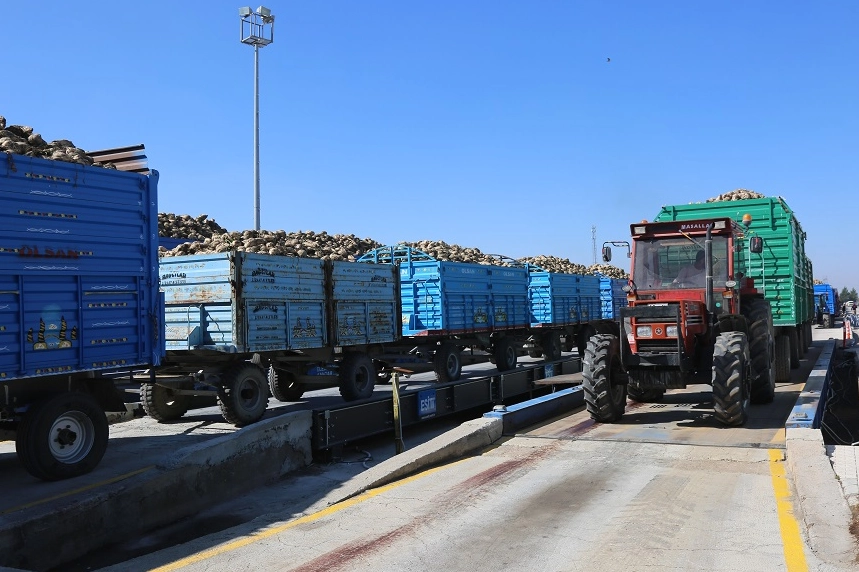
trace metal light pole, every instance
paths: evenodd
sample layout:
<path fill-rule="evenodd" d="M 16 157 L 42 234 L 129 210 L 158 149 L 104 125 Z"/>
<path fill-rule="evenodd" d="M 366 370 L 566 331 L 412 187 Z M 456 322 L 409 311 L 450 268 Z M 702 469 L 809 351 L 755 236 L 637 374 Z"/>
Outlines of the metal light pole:
<path fill-rule="evenodd" d="M 255 11 L 248 7 L 240 7 L 239 12 L 241 20 L 241 42 L 250 45 L 254 46 L 254 196 L 254 230 L 260 230 L 260 187 L 259 164 L 259 48 L 264 47 L 273 42 L 273 33 L 274 17 L 269 9 L 260 5 Z"/>

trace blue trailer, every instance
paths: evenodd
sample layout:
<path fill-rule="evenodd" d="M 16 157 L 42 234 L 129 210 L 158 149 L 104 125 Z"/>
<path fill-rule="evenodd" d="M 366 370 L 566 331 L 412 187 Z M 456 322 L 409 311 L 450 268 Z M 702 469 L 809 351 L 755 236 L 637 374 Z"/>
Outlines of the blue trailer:
<path fill-rule="evenodd" d="M 308 386 L 339 386 L 342 397 L 348 401 L 370 397 L 378 374 L 370 350 L 398 337 L 399 315 L 396 294 L 397 274 L 389 265 L 373 265 L 232 251 L 222 253 L 166 257 L 160 261 L 161 287 L 164 295 L 166 355 L 160 367 L 143 380 L 142 403 L 148 415 L 162 421 L 180 418 L 188 409 L 192 396 L 215 395 L 226 420 L 241 425 L 258 421 L 266 411 L 268 392 L 281 401 L 297 401 Z"/>
<path fill-rule="evenodd" d="M 626 293 L 622 291 L 623 286 L 627 284 L 627 280 L 623 279 L 617 279 L 604 276 L 600 276 L 600 287 L 601 315 L 603 319 L 613 320 L 620 316 L 619 309 L 628 305 Z"/>
<path fill-rule="evenodd" d="M 838 294 L 835 288 L 831 285 L 827 283 L 813 285 L 816 309 L 816 322 L 824 328 L 829 328 L 833 326 L 835 318 L 840 311 L 840 302 Z"/>
<path fill-rule="evenodd" d="M 31 475 L 53 481 L 92 471 L 104 455 L 109 437 L 105 411 L 126 411 L 123 397 L 115 388 L 113 375 L 119 371 L 159 365 L 164 354 L 158 286 L 157 172 L 145 175 L 6 153 L 0 168 L 0 381 L 0 426 L 15 433 L 17 454 Z"/>
<path fill-rule="evenodd" d="M 530 336 L 525 347 L 531 357 L 543 357 L 550 361 L 559 360 L 562 347 L 568 351 L 577 347 L 580 357 L 590 336 L 611 327 L 611 318 L 606 318 L 603 312 L 605 295 L 603 285 L 604 278 L 592 275 L 580 275 L 548 272 L 534 265 L 529 265 L 529 302 L 531 313 L 531 328 L 535 333 Z"/>
<path fill-rule="evenodd" d="M 358 262 L 392 264 L 399 267 L 402 335 L 399 345 L 388 344 L 378 361 L 420 370 L 430 364 L 440 382 L 459 380 L 463 361 L 493 361 L 500 372 L 515 369 L 519 353 L 526 352 L 533 357 L 544 357 L 548 362 L 560 359 L 564 342 L 569 348 L 581 346 L 593 332 L 601 328 L 599 278 L 546 272 L 536 266 L 518 263 L 509 259 L 500 259 L 498 265 L 440 261 L 421 251 L 404 245 L 379 247 L 360 257 Z"/>

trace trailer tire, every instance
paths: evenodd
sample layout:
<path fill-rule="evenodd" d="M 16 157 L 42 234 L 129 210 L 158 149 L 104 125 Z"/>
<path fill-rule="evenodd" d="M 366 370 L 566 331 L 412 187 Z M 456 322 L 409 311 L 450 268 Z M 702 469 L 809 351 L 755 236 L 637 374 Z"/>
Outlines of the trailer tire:
<path fill-rule="evenodd" d="M 790 342 L 789 338 L 786 334 L 782 334 L 776 337 L 775 344 L 775 382 L 780 383 L 788 382 L 790 379 Z"/>
<path fill-rule="evenodd" d="M 788 330 L 788 337 L 790 344 L 790 369 L 796 369 L 800 367 L 800 358 L 801 354 L 800 349 L 800 338 L 796 327 L 790 327 Z"/>
<path fill-rule="evenodd" d="M 287 371 L 270 366 L 268 370 L 268 383 L 270 392 L 273 397 L 282 402 L 294 402 L 300 400 L 306 389 L 304 384 L 296 382 L 293 374 Z"/>
<path fill-rule="evenodd" d="M 621 383 L 623 374 L 620 358 L 618 337 L 610 334 L 598 334 L 591 337 L 587 344 L 583 361 L 583 386 L 586 408 L 592 419 L 599 422 L 613 422 L 619 420 L 625 412 L 627 386 Z"/>
<path fill-rule="evenodd" d="M 492 354 L 495 360 L 496 367 L 499 372 L 504 372 L 515 369 L 517 362 L 517 354 L 516 349 L 512 341 L 506 337 L 502 337 L 494 342 Z"/>
<path fill-rule="evenodd" d="M 446 342 L 440 345 L 436 351 L 434 357 L 434 368 L 437 380 L 443 383 L 460 380 L 462 365 L 459 347 L 452 343 Z"/>
<path fill-rule="evenodd" d="M 376 373 L 375 366 L 370 358 L 362 353 L 354 352 L 346 355 L 341 362 L 339 375 L 340 383 L 340 393 L 345 401 L 351 401 L 368 398 L 372 395 L 375 385 Z"/>
<path fill-rule="evenodd" d="M 741 426 L 746 422 L 750 400 L 750 379 L 749 364 L 750 360 L 748 342 L 745 334 L 741 332 L 727 332 L 718 335 L 714 349 L 712 372 L 712 386 L 715 418 L 722 424 L 728 426 Z"/>
<path fill-rule="evenodd" d="M 542 338 L 541 343 L 543 350 L 542 354 L 545 361 L 552 362 L 560 360 L 562 356 L 561 338 L 559 332 L 553 332 L 546 333 Z"/>
<path fill-rule="evenodd" d="M 752 371 L 751 394 L 751 402 L 757 404 L 770 403 L 774 400 L 776 375 L 775 368 L 775 345 L 771 306 L 769 302 L 763 299 L 756 298 L 748 301 L 743 309 L 749 323 L 748 337 Z"/>
<path fill-rule="evenodd" d="M 265 413 L 268 403 L 268 386 L 266 376 L 260 367 L 252 363 L 244 362 L 234 366 L 223 374 L 221 380 L 222 384 L 218 389 L 218 401 L 221 412 L 226 421 L 240 427 L 259 421 Z"/>
<path fill-rule="evenodd" d="M 179 419 L 188 411 L 191 401 L 190 396 L 174 394 L 174 388 L 147 382 L 141 384 L 141 402 L 145 412 L 150 417 L 160 422 L 165 422 Z"/>
<path fill-rule="evenodd" d="M 16 435 L 16 453 L 29 474 L 42 480 L 53 481 L 76 477 L 90 472 L 99 464 L 107 449 L 109 431 L 107 418 L 96 400 L 87 393 L 71 392 L 56 395 L 31 406 L 19 426 Z"/>

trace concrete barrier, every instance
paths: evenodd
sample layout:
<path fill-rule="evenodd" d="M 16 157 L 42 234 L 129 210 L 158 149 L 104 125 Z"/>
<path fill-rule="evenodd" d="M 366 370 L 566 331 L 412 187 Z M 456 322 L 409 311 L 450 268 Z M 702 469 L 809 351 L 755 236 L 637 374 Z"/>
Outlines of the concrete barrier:
<path fill-rule="evenodd" d="M 262 421 L 230 434 L 179 450 L 156 467 L 130 478 L 101 488 L 93 495 L 59 508 L 46 505 L 17 513 L 11 513 L 0 518 L 0 565 L 35 570 L 45 570 L 74 560 L 97 548 L 170 524 L 194 514 L 207 507 L 211 499 L 235 496 L 237 490 L 248 490 L 276 480 L 284 474 L 307 465 L 313 460 L 310 445 L 311 411 L 300 411 Z"/>

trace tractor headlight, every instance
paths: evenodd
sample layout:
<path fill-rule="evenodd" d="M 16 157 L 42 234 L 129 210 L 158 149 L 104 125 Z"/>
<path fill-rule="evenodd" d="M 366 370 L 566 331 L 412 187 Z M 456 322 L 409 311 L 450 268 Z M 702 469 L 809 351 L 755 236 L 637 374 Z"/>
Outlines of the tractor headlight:
<path fill-rule="evenodd" d="M 678 330 L 677 325 L 671 325 L 666 327 L 666 336 L 669 337 L 677 337 L 678 333 Z"/>
<path fill-rule="evenodd" d="M 648 325 L 642 325 L 636 327 L 636 337 L 652 337 L 652 326 Z"/>

